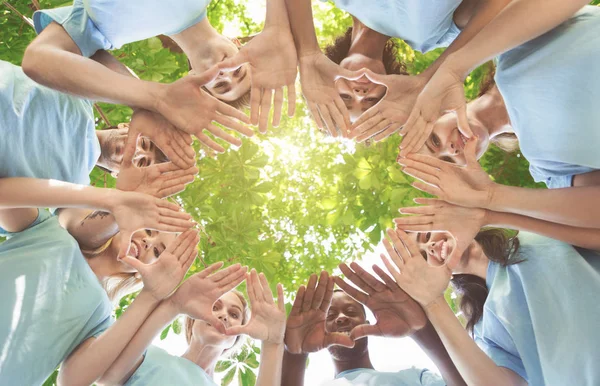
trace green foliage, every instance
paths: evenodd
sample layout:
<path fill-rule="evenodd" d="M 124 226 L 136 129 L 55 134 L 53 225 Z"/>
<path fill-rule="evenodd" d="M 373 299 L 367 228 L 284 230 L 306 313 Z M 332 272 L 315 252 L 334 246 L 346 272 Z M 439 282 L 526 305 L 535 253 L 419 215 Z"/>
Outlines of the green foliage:
<path fill-rule="evenodd" d="M 246 342 L 237 354 L 225 360 L 219 361 L 215 368 L 215 372 L 220 373 L 226 373 L 221 382 L 221 386 L 227 386 L 234 380 L 236 372 L 238 375 L 238 385 L 243 386 L 254 386 L 256 379 L 256 372 L 259 366 L 259 361 L 260 349 L 256 346 L 249 342 Z"/>

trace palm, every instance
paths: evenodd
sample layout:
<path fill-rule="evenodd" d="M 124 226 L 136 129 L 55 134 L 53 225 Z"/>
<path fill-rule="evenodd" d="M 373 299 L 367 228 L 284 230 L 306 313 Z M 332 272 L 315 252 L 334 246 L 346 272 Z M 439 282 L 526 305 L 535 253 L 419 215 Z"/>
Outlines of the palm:
<path fill-rule="evenodd" d="M 330 102 L 332 97 L 340 97 L 335 88 L 336 70 L 338 66 L 327 58 L 326 56 L 319 52 L 311 55 L 304 56 L 300 58 L 300 68 L 302 92 L 306 99 L 318 103 L 325 103 Z"/>
<path fill-rule="evenodd" d="M 252 310 L 252 318 L 246 327 L 246 334 L 255 339 L 272 342 L 283 342 L 285 331 L 285 313 L 281 312 L 275 307 L 261 306 L 255 306 Z"/>
<path fill-rule="evenodd" d="M 448 286 L 452 273 L 448 266 L 432 267 L 419 255 L 410 260 L 415 263 L 405 265 L 402 274 L 407 279 L 403 282 L 402 287 L 411 297 L 425 307 L 442 295 Z"/>
<path fill-rule="evenodd" d="M 173 302 L 181 313 L 186 314 L 194 319 L 209 320 L 212 316 L 212 307 L 222 294 L 215 285 L 208 280 L 195 275 L 193 275 L 180 286 L 177 291 L 172 297 Z"/>
<path fill-rule="evenodd" d="M 148 291 L 157 299 L 166 299 L 181 281 L 187 271 L 178 261 L 178 257 L 165 250 L 160 256 L 157 261 L 149 265 L 140 272 L 144 284 L 144 288 Z"/>
<path fill-rule="evenodd" d="M 447 168 L 446 171 L 440 174 L 440 182 L 439 186 L 442 192 L 439 198 L 453 204 L 469 207 L 485 207 L 485 203 L 482 200 L 486 201 L 489 192 L 493 183 L 488 175 L 476 161 L 463 167 L 455 165 Z"/>
<path fill-rule="evenodd" d="M 418 303 L 408 296 L 405 292 L 398 288 L 396 292 L 390 289 L 371 295 L 365 305 L 372 311 L 377 321 L 376 325 L 379 329 L 382 336 L 395 337 L 399 337 L 407 335 L 423 327 L 427 321 L 426 315 Z"/>
<path fill-rule="evenodd" d="M 463 85 L 459 78 L 453 73 L 442 68 L 440 68 L 426 85 L 417 99 L 415 108 L 419 109 L 424 119 L 429 122 L 437 120 L 442 112 L 450 111 L 454 111 L 466 105 Z"/>
<path fill-rule="evenodd" d="M 134 191 L 151 195 L 162 199 L 158 194 L 162 187 L 162 181 L 158 178 L 162 175 L 155 165 L 145 168 L 139 168 L 132 165 L 131 166 L 123 167 L 118 176 L 116 188 L 125 191 Z"/>
<path fill-rule="evenodd" d="M 325 327 L 326 313 L 318 309 L 313 309 L 296 316 L 289 315 L 285 333 L 285 342 L 289 352 L 296 353 L 304 352 L 305 353 L 316 352 L 326 347 L 325 340 L 326 332 Z"/>
<path fill-rule="evenodd" d="M 118 225 L 121 231 L 127 230 L 134 231 L 147 228 L 147 224 L 157 224 L 159 221 L 159 215 L 157 206 L 154 198 L 146 194 L 135 192 L 128 192 L 123 195 L 121 200 L 114 210 L 113 214 Z"/>

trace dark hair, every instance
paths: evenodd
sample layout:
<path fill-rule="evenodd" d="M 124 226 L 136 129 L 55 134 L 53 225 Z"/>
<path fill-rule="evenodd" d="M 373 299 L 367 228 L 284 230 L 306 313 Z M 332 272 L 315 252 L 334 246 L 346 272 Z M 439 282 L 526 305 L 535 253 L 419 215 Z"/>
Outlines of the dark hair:
<path fill-rule="evenodd" d="M 386 73 L 387 74 L 399 74 L 406 75 L 407 73 L 405 64 L 401 62 L 398 56 L 398 44 L 394 39 L 390 38 L 386 43 L 384 48 L 382 60 Z M 340 64 L 343 59 L 347 57 L 351 45 L 353 28 L 349 27 L 344 35 L 339 36 L 332 45 L 327 46 L 325 49 L 325 55 L 336 64 Z"/>
<path fill-rule="evenodd" d="M 475 325 L 483 316 L 484 305 L 487 298 L 488 292 L 485 280 L 477 276 L 469 274 L 455 274 L 452 279 L 451 282 L 455 290 L 460 296 L 460 302 L 459 307 L 467 320 L 466 328 L 471 334 Z M 519 241 L 516 235 L 511 237 L 506 229 L 490 228 L 479 232 L 475 238 L 481 247 L 484 253 L 490 260 L 499 264 L 503 267 L 524 262 L 514 257 L 519 248 Z"/>

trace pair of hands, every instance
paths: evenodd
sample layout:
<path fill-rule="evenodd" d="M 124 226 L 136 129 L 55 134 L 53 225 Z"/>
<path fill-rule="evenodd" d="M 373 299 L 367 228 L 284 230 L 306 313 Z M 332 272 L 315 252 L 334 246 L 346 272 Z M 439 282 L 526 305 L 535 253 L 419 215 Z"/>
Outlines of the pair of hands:
<path fill-rule="evenodd" d="M 339 277 L 330 277 L 326 271 L 322 271 L 317 282 L 317 275 L 312 275 L 306 287 L 301 285 L 296 296 L 286 327 L 285 342 L 288 351 L 294 354 L 315 352 L 333 345 L 340 345 L 348 347 L 354 347 L 354 340 L 370 335 L 393 337 L 399 337 L 408 335 L 424 327 L 428 321 L 421 307 L 394 283 L 393 279 L 377 266 L 373 267 L 375 272 L 383 281 L 378 280 L 355 263 L 351 263 L 349 267 L 345 264 L 340 265 L 341 270 L 352 283 L 360 289 L 355 288 Z M 357 326 L 348 335 L 340 333 L 326 331 L 326 319 L 333 295 L 333 290 L 335 282 L 348 294 L 371 310 L 375 316 L 377 321 L 374 325 L 365 324 Z"/>

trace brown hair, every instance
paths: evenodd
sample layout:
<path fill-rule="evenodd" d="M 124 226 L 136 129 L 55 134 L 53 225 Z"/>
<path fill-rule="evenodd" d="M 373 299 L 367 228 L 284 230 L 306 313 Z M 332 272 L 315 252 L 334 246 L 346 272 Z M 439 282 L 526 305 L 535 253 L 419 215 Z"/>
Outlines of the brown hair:
<path fill-rule="evenodd" d="M 234 289 L 230 291 L 237 295 L 241 302 L 243 306 L 243 310 L 242 325 L 246 324 L 250 316 L 250 310 L 247 302 L 243 294 L 239 291 Z M 188 344 L 191 344 L 192 336 L 192 331 L 195 320 L 188 316 L 184 316 L 185 337 Z M 223 355 L 231 356 L 235 354 L 238 349 L 243 345 L 244 341 L 242 338 L 242 335 L 238 335 L 232 347 L 224 350 L 222 354 Z"/>
<path fill-rule="evenodd" d="M 466 329 L 473 334 L 474 325 L 483 317 L 484 306 L 488 293 L 488 291 L 485 280 L 477 276 L 469 274 L 455 274 L 451 280 L 454 289 L 460 296 L 460 302 L 459 307 L 461 311 L 467 319 Z M 507 230 L 496 228 L 490 228 L 479 232 L 475 238 L 490 261 L 498 263 L 503 267 L 524 262 L 514 257 L 519 248 L 519 241 L 516 235 L 511 237 Z"/>
<path fill-rule="evenodd" d="M 400 61 L 398 54 L 398 44 L 394 39 L 390 38 L 386 43 L 384 48 L 382 60 L 386 73 L 387 74 L 399 74 L 406 75 L 407 73 L 405 64 Z M 353 28 L 349 27 L 344 34 L 338 37 L 333 44 L 326 47 L 325 50 L 325 54 L 330 60 L 339 65 L 343 59 L 347 57 L 352 41 L 352 34 Z"/>
<path fill-rule="evenodd" d="M 107 293 L 109 299 L 112 303 L 116 303 L 124 296 L 140 290 L 142 287 L 142 279 L 137 277 L 136 276 L 136 272 L 132 273 L 119 273 L 111 276 L 104 280 L 101 284 L 103 288 Z M 92 258 L 99 255 L 106 250 L 107 250 L 112 243 L 114 237 L 111 237 L 108 241 L 96 249 L 90 250 L 81 249 L 83 255 L 87 258 Z"/>

